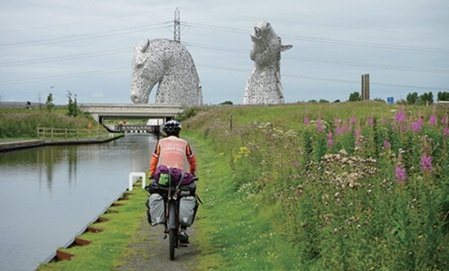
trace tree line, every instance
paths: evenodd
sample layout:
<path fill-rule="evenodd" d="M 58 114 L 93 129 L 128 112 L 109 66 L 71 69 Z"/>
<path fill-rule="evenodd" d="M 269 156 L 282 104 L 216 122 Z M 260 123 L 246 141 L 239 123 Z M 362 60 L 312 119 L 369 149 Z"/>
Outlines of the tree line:
<path fill-rule="evenodd" d="M 432 92 L 424 93 L 420 95 L 419 96 L 417 92 L 408 93 L 405 100 L 401 99 L 396 103 L 411 105 L 428 105 L 434 103 L 434 97 Z M 437 101 L 449 101 L 449 92 L 438 92 L 437 97 Z M 359 92 L 352 92 L 349 97 L 349 101 L 360 101 L 361 99 Z"/>

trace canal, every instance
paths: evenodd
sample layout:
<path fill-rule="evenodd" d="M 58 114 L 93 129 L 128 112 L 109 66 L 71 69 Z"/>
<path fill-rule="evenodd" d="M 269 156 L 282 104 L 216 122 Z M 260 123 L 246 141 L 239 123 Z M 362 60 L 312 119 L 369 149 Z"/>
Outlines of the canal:
<path fill-rule="evenodd" d="M 131 135 L 107 143 L 83 145 L 53 146 L 43 147 L 11 152 L 0 153 L 0 270 L 35 270 L 39 263 L 43 262 L 53 255 L 58 247 L 66 246 L 86 226 L 93 221 L 114 201 L 128 188 L 128 176 L 130 172 L 142 172 L 148 169 L 152 151 L 157 141 L 157 137 L 150 135 Z"/>

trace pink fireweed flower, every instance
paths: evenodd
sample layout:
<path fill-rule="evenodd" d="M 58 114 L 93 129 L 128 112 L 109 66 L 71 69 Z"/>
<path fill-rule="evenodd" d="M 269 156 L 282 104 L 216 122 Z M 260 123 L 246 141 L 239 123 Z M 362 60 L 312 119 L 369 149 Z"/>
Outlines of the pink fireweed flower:
<path fill-rule="evenodd" d="M 372 118 L 368 118 L 368 120 L 367 120 L 370 126 L 372 127 L 374 123 L 374 119 Z"/>
<path fill-rule="evenodd" d="M 437 119 L 435 115 L 431 115 L 429 120 L 431 128 L 432 127 L 436 127 L 437 125 Z"/>
<path fill-rule="evenodd" d="M 385 140 L 384 143 L 384 149 L 386 149 L 390 148 L 391 144 L 389 141 Z"/>
<path fill-rule="evenodd" d="M 355 130 L 354 131 L 354 136 L 357 138 L 361 136 L 361 132 L 357 129 Z"/>
<path fill-rule="evenodd" d="M 395 171 L 395 178 L 396 182 L 401 183 L 399 184 L 404 183 L 407 178 L 405 169 L 398 166 L 396 166 Z"/>
<path fill-rule="evenodd" d="M 401 132 L 406 130 L 406 116 L 403 110 L 399 110 L 395 115 L 394 118 L 397 123 L 396 128 L 399 128 Z"/>
<path fill-rule="evenodd" d="M 330 131 L 327 135 L 328 139 L 331 139 L 332 138 L 332 134 Z"/>
<path fill-rule="evenodd" d="M 447 128 L 443 128 L 443 136 L 445 137 L 449 137 L 449 129 Z"/>
<path fill-rule="evenodd" d="M 317 130 L 318 132 L 322 132 L 323 130 L 322 121 L 321 119 L 317 119 L 316 121 L 317 125 Z"/>
<path fill-rule="evenodd" d="M 310 121 L 308 117 L 304 117 L 304 122 L 308 127 L 310 123 Z"/>
<path fill-rule="evenodd" d="M 333 147 L 334 145 L 333 141 L 330 137 L 327 142 L 327 146 L 329 147 Z"/>
<path fill-rule="evenodd" d="M 443 116 L 441 120 L 442 124 L 448 125 L 448 116 L 446 115 L 444 116 Z"/>
<path fill-rule="evenodd" d="M 426 156 L 426 155 L 422 157 L 421 161 L 421 165 L 420 167 L 421 171 L 425 172 L 430 173 L 434 170 L 433 169 L 431 161 L 431 156 Z"/>
<path fill-rule="evenodd" d="M 337 118 L 334 119 L 334 124 L 337 126 L 339 126 L 340 122 L 341 121 Z"/>
<path fill-rule="evenodd" d="M 394 117 L 395 121 L 400 122 L 406 122 L 406 116 L 403 110 L 399 110 L 395 115 Z"/>
<path fill-rule="evenodd" d="M 355 125 L 356 123 L 357 122 L 355 117 L 351 117 L 350 120 L 351 123 Z"/>
<path fill-rule="evenodd" d="M 293 163 L 294 168 L 295 167 L 299 167 L 297 166 L 299 165 L 297 160 L 296 159 Z"/>
<path fill-rule="evenodd" d="M 415 131 L 416 132 L 420 132 L 422 130 L 422 126 L 423 122 L 420 118 L 418 121 L 414 122 L 410 125 L 411 130 Z"/>
<path fill-rule="evenodd" d="M 336 130 L 336 135 L 338 135 L 348 130 L 350 130 L 349 126 L 345 125 L 341 127 L 337 127 Z"/>

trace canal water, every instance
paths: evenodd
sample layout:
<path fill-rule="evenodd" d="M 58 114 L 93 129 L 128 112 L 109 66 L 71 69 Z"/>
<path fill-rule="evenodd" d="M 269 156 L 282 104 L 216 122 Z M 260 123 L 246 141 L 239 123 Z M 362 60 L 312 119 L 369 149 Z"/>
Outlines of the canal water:
<path fill-rule="evenodd" d="M 92 222 L 128 188 L 128 177 L 130 172 L 142 172 L 148 170 L 151 154 L 158 139 L 153 135 L 131 135 L 107 143 L 83 145 L 55 146 L 50 146 L 4 153 L 0 153 L 0 270 L 35 270 L 39 263 L 43 262 L 53 255 L 58 247 L 62 247 L 68 244 L 85 227 Z"/>

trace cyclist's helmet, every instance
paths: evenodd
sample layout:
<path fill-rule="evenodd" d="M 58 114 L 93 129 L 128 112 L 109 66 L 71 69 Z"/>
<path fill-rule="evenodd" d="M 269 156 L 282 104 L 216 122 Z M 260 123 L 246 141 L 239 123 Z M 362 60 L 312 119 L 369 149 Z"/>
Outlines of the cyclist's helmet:
<path fill-rule="evenodd" d="M 174 120 L 169 120 L 171 121 L 166 122 L 163 128 L 163 131 L 168 135 L 166 136 L 174 135 L 178 135 L 182 128 L 180 123 L 178 121 Z"/>

